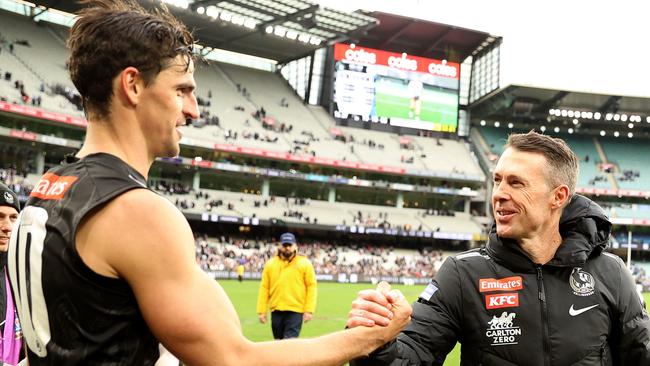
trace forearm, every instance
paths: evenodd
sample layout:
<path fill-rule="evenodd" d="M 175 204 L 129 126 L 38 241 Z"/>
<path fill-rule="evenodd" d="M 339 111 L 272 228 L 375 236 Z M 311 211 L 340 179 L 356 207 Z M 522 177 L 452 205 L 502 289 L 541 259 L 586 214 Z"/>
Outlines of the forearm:
<path fill-rule="evenodd" d="M 322 366 L 333 365 L 341 365 L 354 358 L 365 356 L 380 346 L 385 342 L 376 328 L 360 327 L 338 332 L 312 339 L 293 339 L 275 342 L 249 343 L 244 351 L 239 354 L 237 365 L 297 366 L 302 365 Z"/>

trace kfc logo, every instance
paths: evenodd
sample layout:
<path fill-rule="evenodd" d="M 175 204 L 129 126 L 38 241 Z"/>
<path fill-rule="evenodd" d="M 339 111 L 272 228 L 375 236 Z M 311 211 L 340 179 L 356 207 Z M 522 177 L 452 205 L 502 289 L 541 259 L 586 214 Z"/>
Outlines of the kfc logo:
<path fill-rule="evenodd" d="M 35 186 L 30 195 L 30 197 L 34 197 L 46 200 L 54 199 L 55 200 L 61 200 L 66 192 L 78 178 L 74 176 L 60 176 L 50 173 L 46 173 Z"/>
<path fill-rule="evenodd" d="M 486 309 L 494 309 L 510 307 L 518 307 L 519 305 L 518 293 L 508 293 L 506 294 L 496 294 L 486 295 L 485 302 L 486 300 Z"/>
<path fill-rule="evenodd" d="M 486 279 L 479 279 L 479 292 L 502 291 L 510 291 L 519 290 L 523 289 L 523 281 L 521 276 L 515 276 L 499 279 L 490 278 Z"/>

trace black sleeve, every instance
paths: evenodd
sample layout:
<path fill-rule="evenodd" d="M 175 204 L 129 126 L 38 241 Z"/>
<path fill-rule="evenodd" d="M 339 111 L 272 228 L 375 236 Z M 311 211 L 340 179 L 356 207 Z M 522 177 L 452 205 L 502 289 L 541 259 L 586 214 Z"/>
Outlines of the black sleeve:
<path fill-rule="evenodd" d="M 456 260 L 450 257 L 444 263 L 438 272 L 435 278 L 426 288 L 414 304 L 411 322 L 394 341 L 378 349 L 367 357 L 354 360 L 349 364 L 352 366 L 381 366 L 385 365 L 396 366 L 442 365 L 447 355 L 455 345 L 460 333 L 460 322 L 462 311 L 462 294 Z"/>
<path fill-rule="evenodd" d="M 619 260 L 621 280 L 618 297 L 618 319 L 620 340 L 618 342 L 620 356 L 622 365 L 650 365 L 650 319 L 645 309 L 642 298 L 635 288 L 635 283 L 633 278 L 629 271 L 625 267 L 623 262 Z"/>

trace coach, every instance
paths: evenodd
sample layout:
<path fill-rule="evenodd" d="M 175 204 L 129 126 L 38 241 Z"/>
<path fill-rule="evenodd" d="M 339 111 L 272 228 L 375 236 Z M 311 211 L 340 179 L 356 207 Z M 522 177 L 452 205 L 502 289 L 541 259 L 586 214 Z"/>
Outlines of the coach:
<path fill-rule="evenodd" d="M 578 172 L 577 158 L 564 141 L 531 132 L 510 136 L 493 174 L 494 182 L 492 201 L 495 222 L 486 247 L 462 253 L 448 259 L 414 305 L 411 324 L 394 340 L 365 358 L 355 360 L 351 365 L 441 365 L 456 343 L 461 342 L 462 365 L 535 366 L 650 365 L 650 320 L 636 291 L 632 277 L 620 258 L 605 252 L 612 225 L 600 207 L 588 199 L 574 193 Z M 368 326 L 386 315 L 385 306 L 393 300 L 385 291 L 365 290 L 354 300 L 347 327 Z"/>

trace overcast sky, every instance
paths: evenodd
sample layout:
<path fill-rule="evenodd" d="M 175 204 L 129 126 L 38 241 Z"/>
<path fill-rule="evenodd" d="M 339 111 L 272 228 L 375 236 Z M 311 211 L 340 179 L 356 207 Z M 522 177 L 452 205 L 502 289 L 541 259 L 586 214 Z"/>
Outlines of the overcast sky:
<path fill-rule="evenodd" d="M 564 0 L 528 1 L 523 0 L 486 1 L 476 0 L 454 1 L 422 0 L 315 0 L 319 4 L 348 11 L 359 9 L 378 10 L 482 31 L 503 37 L 501 70 L 502 74 L 502 87 L 511 84 L 526 85 L 565 90 L 620 95 L 650 97 L 650 11 L 650 2 L 627 0 L 594 1 Z"/>

